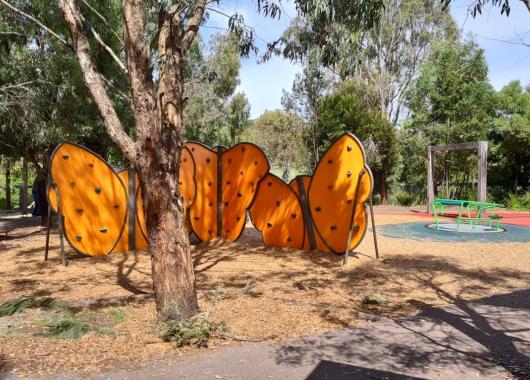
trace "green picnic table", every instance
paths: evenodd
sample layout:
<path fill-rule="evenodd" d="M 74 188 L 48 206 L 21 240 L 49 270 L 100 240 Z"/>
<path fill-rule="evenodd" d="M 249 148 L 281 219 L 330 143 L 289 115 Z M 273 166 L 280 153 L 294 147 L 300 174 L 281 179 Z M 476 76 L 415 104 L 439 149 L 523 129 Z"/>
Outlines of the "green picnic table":
<path fill-rule="evenodd" d="M 490 228 L 495 228 L 495 230 L 499 230 L 502 217 L 498 215 L 491 213 L 487 216 L 487 212 L 499 207 L 503 206 L 495 203 L 486 202 L 463 200 L 439 199 L 435 199 L 432 204 L 433 213 L 435 220 L 436 229 L 440 230 L 439 216 L 444 216 L 445 212 L 445 208 L 453 206 L 458 208 L 457 225 L 456 232 L 460 232 L 462 223 L 468 222 L 472 229 L 475 229 L 478 223 L 482 221 L 487 222 Z M 476 211 L 473 217 L 472 211 Z"/>

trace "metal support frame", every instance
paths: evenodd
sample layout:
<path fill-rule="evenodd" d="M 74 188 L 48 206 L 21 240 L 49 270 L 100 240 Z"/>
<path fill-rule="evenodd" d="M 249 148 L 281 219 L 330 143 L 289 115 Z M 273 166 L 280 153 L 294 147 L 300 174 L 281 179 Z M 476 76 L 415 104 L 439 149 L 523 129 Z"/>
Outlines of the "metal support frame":
<path fill-rule="evenodd" d="M 441 151 L 468 150 L 477 150 L 479 156 L 478 163 L 478 176 L 477 197 L 479 202 L 486 202 L 487 192 L 487 169 L 488 147 L 488 141 L 479 141 L 466 143 L 445 145 L 441 146 L 428 146 L 428 162 L 427 185 L 427 212 L 432 213 L 432 203 L 435 197 L 435 184 L 436 172 L 435 168 L 436 158 L 435 153 Z"/>
<path fill-rule="evenodd" d="M 223 210 L 222 189 L 222 179 L 223 181 L 222 172 L 223 169 L 222 164 L 222 146 L 217 146 L 217 236 L 222 237 L 223 226 L 222 223 Z"/>
<path fill-rule="evenodd" d="M 311 213 L 309 209 L 307 197 L 306 190 L 304 186 L 303 179 L 301 176 L 297 176 L 296 179 L 299 191 L 303 217 L 306 228 L 306 232 L 308 235 L 310 245 L 310 249 L 312 250 L 316 249 L 316 242 L 314 234 L 313 223 Z"/>
<path fill-rule="evenodd" d="M 350 250 L 350 245 L 353 231 L 355 227 L 354 224 L 355 214 L 356 208 L 358 204 L 359 190 L 362 178 L 366 174 L 366 170 L 362 169 L 359 174 L 357 186 L 355 194 L 351 220 L 347 242 L 347 248 L 343 258 L 343 265 L 346 265 L 348 261 Z M 375 221 L 374 217 L 372 197 L 370 193 L 369 201 L 369 205 L 371 221 L 372 228 L 374 241 L 374 245 L 376 257 L 377 261 L 380 258 L 376 233 Z"/>
<path fill-rule="evenodd" d="M 57 206 L 58 224 L 60 239 L 60 257 L 62 265 L 66 266 L 68 263 L 65 252 L 64 247 L 64 232 L 63 230 L 64 218 L 62 214 L 62 210 L 60 200 L 59 187 L 54 183 L 51 185 L 54 189 L 56 194 L 57 200 Z M 49 239 L 51 227 L 51 220 L 53 216 L 53 211 L 50 204 L 48 202 L 48 215 L 46 237 L 45 255 L 44 260 L 47 261 L 49 253 Z"/>

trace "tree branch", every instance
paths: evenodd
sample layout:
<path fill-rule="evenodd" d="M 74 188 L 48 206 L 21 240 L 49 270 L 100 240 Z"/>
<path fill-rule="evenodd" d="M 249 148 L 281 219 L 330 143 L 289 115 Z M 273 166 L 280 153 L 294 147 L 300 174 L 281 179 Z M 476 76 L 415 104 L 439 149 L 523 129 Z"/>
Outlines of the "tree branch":
<path fill-rule="evenodd" d="M 17 8 L 9 3 L 5 0 L 0 0 L 0 3 L 11 9 L 13 11 L 29 19 L 38 25 L 43 29 L 56 38 L 61 42 L 66 45 L 68 45 L 67 41 L 61 36 L 49 28 L 37 19 L 31 15 Z"/>
<path fill-rule="evenodd" d="M 123 62 L 121 60 L 113 50 L 106 44 L 98 33 L 92 26 L 84 17 L 81 13 L 79 13 L 81 18 L 85 23 L 89 27 L 92 34 L 96 40 L 110 55 L 119 66 L 125 73 L 127 73 L 127 69 Z"/>
<path fill-rule="evenodd" d="M 184 56 L 186 52 L 190 47 L 198 31 L 203 18 L 206 7 L 206 0 L 197 0 L 194 12 L 188 23 L 187 29 L 184 33 L 182 39 L 181 37 L 180 46 L 182 55 Z"/>
<path fill-rule="evenodd" d="M 85 82 L 90 92 L 95 103 L 99 110 L 108 134 L 129 161 L 135 165 L 138 161 L 138 151 L 136 145 L 130 137 L 126 134 L 108 95 L 104 87 L 103 81 L 100 75 L 97 71 L 91 54 L 89 42 L 86 36 L 83 32 L 83 20 L 81 15 L 73 0 L 59 0 L 59 6 L 64 15 L 64 19 L 70 31 L 74 50 L 76 54 L 84 76 Z"/>
<path fill-rule="evenodd" d="M 133 104 L 135 112 L 135 118 L 138 135 L 142 145 L 149 136 L 149 125 L 153 122 L 152 118 L 157 116 L 156 111 L 156 98 L 154 94 L 154 88 L 151 70 L 151 61 L 150 48 L 145 39 L 144 0 L 123 0 L 124 36 L 126 59 L 131 87 Z"/>
<path fill-rule="evenodd" d="M 83 3 L 95 14 L 100 18 L 109 31 L 117 38 L 122 46 L 123 47 L 124 46 L 124 42 L 123 40 L 114 30 L 108 22 L 105 17 L 89 4 L 86 0 L 82 0 Z"/>

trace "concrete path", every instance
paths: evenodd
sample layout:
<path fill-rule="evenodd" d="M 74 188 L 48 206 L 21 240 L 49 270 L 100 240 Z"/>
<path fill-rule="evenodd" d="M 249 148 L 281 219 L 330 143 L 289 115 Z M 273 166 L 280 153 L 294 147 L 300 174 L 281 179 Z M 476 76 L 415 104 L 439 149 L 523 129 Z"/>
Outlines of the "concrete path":
<path fill-rule="evenodd" d="M 91 378 L 100 379 L 143 379 L 147 378 L 168 379 L 414 379 L 418 378 L 439 379 L 530 379 L 530 288 L 485 299 L 475 303 L 460 303 L 441 309 L 432 309 L 415 316 L 393 320 L 387 319 L 378 319 L 358 327 L 304 337 L 277 344 L 266 343 L 248 344 L 184 358 L 175 362 L 149 364 L 144 368 L 126 372 L 111 372 L 96 374 Z M 52 378 L 70 379 L 77 376 L 66 374 Z"/>

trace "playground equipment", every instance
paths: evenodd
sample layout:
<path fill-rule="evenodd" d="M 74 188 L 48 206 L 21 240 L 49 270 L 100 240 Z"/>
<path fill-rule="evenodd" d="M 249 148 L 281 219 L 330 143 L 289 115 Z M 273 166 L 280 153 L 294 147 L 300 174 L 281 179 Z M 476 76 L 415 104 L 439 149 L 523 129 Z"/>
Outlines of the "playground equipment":
<path fill-rule="evenodd" d="M 427 187 L 427 196 L 428 200 L 427 205 L 427 211 L 428 213 L 432 212 L 432 205 L 435 198 L 436 168 L 436 152 L 444 152 L 467 150 L 477 150 L 479 158 L 478 161 L 478 173 L 477 196 L 477 200 L 480 202 L 486 202 L 487 180 L 487 167 L 488 145 L 488 141 L 480 141 L 476 142 L 473 142 L 440 146 L 428 146 L 428 164 Z"/>
<path fill-rule="evenodd" d="M 328 149 L 319 162 L 312 176 L 299 176 L 288 185 L 272 174 L 268 174 L 260 183 L 254 204 L 250 207 L 250 216 L 253 223 L 262 233 L 265 245 L 284 247 L 319 249 L 338 254 L 345 254 L 345 262 L 349 253 L 362 241 L 367 228 L 367 213 L 366 207 L 370 200 L 373 186 L 373 177 L 365 161 L 365 155 L 362 145 L 356 137 L 347 132 L 337 139 Z"/>
<path fill-rule="evenodd" d="M 45 259 L 48 258 L 50 224 L 52 211 L 58 215 L 61 249 L 61 261 L 66 265 L 66 259 L 64 251 L 63 236 L 74 250 L 87 255 L 96 256 L 106 255 L 113 252 L 121 252 L 148 247 L 142 200 L 139 187 L 139 182 L 133 170 L 125 170 L 118 173 L 104 160 L 92 151 L 76 144 L 64 142 L 55 149 L 50 160 L 50 173 L 47 190 L 49 207 L 49 213 L 46 243 Z M 188 155 L 192 166 L 192 156 Z"/>
<path fill-rule="evenodd" d="M 203 241 L 218 237 L 234 241 L 238 239 L 244 229 L 246 221 L 246 211 L 254 199 L 258 182 L 268 173 L 270 166 L 266 157 L 259 147 L 250 143 L 240 143 L 229 149 L 219 146 L 214 150 L 194 141 L 184 145 L 190 151 L 195 163 L 195 175 L 196 197 L 195 202 L 188 208 L 189 222 L 192 230 L 199 239 Z M 180 170 L 189 178 L 188 168 L 181 166 Z"/>
<path fill-rule="evenodd" d="M 435 221 L 435 229 L 440 230 L 442 225 L 439 220 L 439 216 L 444 216 L 445 212 L 445 207 L 453 206 L 458 208 L 458 214 L 456 218 L 457 222 L 453 231 L 460 232 L 463 225 L 468 225 L 470 232 L 476 231 L 479 232 L 501 232 L 500 224 L 502 217 L 490 212 L 496 208 L 503 206 L 495 203 L 461 200 L 435 199 L 432 204 L 432 208 Z M 450 230 L 451 224 L 445 223 L 445 230 Z M 488 222 L 487 230 L 484 225 L 479 224 L 481 222 Z M 473 215 L 473 209 L 475 212 Z"/>
<path fill-rule="evenodd" d="M 197 142 L 186 143 L 180 156 L 179 185 L 187 211 L 188 228 L 201 240 L 209 240 L 216 237 L 236 241 L 245 229 L 247 210 L 252 222 L 262 233 L 265 244 L 271 246 L 321 250 L 345 255 L 345 263 L 349 254 L 362 240 L 367 229 L 367 204 L 371 205 L 373 177 L 365 161 L 365 153 L 359 140 L 351 134 L 345 133 L 325 153 L 311 176 L 300 176 L 288 184 L 269 172 L 270 164 L 260 148 L 250 143 L 240 143 L 229 149 L 219 146 L 213 150 Z M 65 263 L 63 235 L 71 246 L 80 253 L 96 256 L 148 247 L 142 200 L 137 177 L 132 169 L 116 173 L 110 165 L 95 153 L 76 144 L 62 143 L 54 151 L 51 158 L 48 196 L 50 211 L 58 213 L 61 242 L 61 260 Z M 378 252 L 372 211 L 372 224 L 377 258 Z M 45 260 L 48 256 L 49 230 L 48 225 Z"/>

